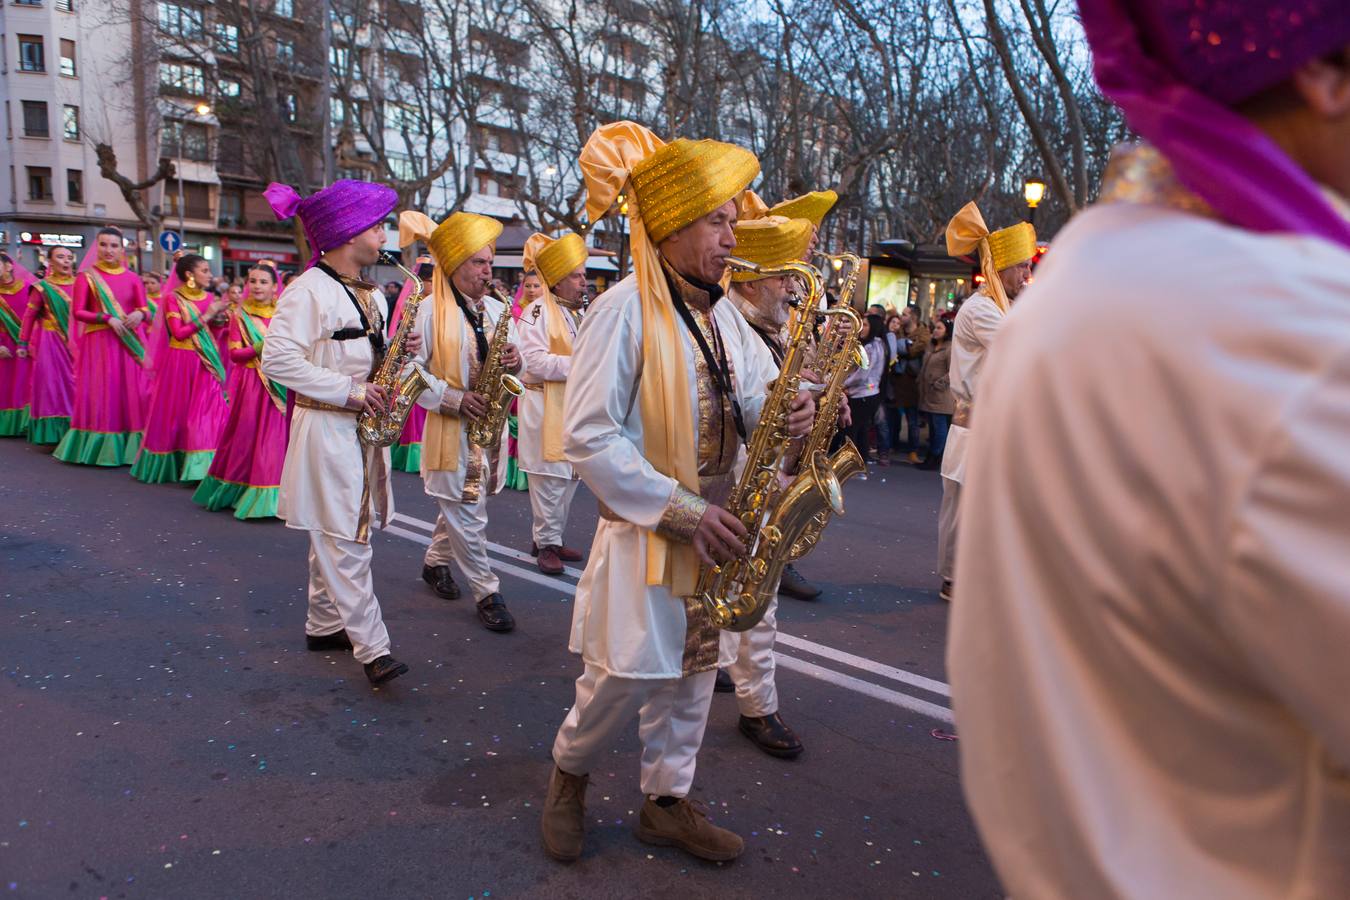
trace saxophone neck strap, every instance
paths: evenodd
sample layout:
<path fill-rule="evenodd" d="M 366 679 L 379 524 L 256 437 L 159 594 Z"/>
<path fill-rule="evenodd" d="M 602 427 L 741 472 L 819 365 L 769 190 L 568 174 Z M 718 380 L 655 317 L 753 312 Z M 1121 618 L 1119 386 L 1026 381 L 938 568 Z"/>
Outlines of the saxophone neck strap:
<path fill-rule="evenodd" d="M 347 295 L 356 309 L 361 324 L 360 328 L 353 327 L 336 330 L 331 334 L 332 340 L 345 341 L 366 338 L 370 341 L 373 353 L 378 360 L 383 354 L 385 349 L 384 335 L 378 330 L 372 328 L 365 306 L 355 294 L 344 278 L 327 264 L 321 261 L 315 266 L 338 283 Z"/>
<path fill-rule="evenodd" d="M 457 304 L 460 308 L 474 333 L 478 361 L 480 365 L 486 360 L 488 353 L 488 343 L 485 332 L 484 321 L 487 312 L 479 312 L 460 292 L 451 281 L 451 290 Z"/>

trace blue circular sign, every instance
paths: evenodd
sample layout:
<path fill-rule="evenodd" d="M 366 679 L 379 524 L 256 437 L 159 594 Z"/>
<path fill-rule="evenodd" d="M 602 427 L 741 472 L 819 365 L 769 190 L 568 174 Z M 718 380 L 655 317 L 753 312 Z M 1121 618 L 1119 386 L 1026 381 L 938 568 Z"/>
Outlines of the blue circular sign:
<path fill-rule="evenodd" d="M 163 231 L 159 237 L 159 244 L 165 251 L 171 253 L 175 252 L 181 248 L 183 244 L 182 238 L 177 232 L 171 231 Z"/>

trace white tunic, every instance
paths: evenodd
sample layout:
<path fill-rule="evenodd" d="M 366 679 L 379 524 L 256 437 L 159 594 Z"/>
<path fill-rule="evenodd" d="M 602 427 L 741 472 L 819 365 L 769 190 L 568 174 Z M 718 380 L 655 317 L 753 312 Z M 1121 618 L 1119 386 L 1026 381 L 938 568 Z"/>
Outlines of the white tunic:
<path fill-rule="evenodd" d="M 677 485 L 675 479 L 657 472 L 642 455 L 643 431 L 637 387 L 642 358 L 642 316 L 635 276 L 630 275 L 600 296 L 587 313 L 576 342 L 566 398 L 564 445 L 566 455 L 593 493 L 625 522 L 601 519 L 576 597 L 569 648 L 589 663 L 613 675 L 635 678 L 680 678 L 686 631 L 684 603 L 665 587 L 646 585 L 646 533 L 659 523 Z M 759 342 L 731 303 L 723 300 L 712 311 L 736 377 L 736 389 L 749 430 L 756 424 L 764 401 L 763 387 L 769 380 L 750 351 Z M 696 344 L 680 324 L 692 410 L 697 411 Z M 734 642 L 722 641 L 720 665 L 730 665 Z"/>
<path fill-rule="evenodd" d="M 981 391 L 964 492 L 949 658 L 965 788 L 975 819 L 1009 895 L 1020 898 L 1332 898 L 1350 892 L 1350 399 L 1350 252 L 1315 239 L 1250 233 L 1159 206 L 1112 205 L 1081 212 L 1065 229 L 998 337 Z"/>
<path fill-rule="evenodd" d="M 373 365 L 373 351 L 367 339 L 333 340 L 330 335 L 345 328 L 360 328 L 359 312 L 341 285 L 315 266 L 290 283 L 281 297 L 267 333 L 261 363 L 264 374 L 298 394 L 330 405 L 345 406 L 352 386 L 367 381 Z M 289 527 L 321 532 L 336 538 L 356 541 L 364 486 L 363 448 L 357 438 L 355 413 L 308 409 L 297 405 L 294 410 L 279 491 L 278 513 Z M 389 514 L 393 514 L 392 488 L 388 476 L 388 450 L 384 448 L 382 490 Z"/>
<path fill-rule="evenodd" d="M 421 471 L 426 495 L 454 501 L 462 500 L 468 468 L 466 464 L 471 452 L 483 452 L 485 460 L 495 457 L 496 475 L 493 493 L 499 492 L 505 485 L 508 464 L 507 439 L 509 424 L 504 422 L 502 439 L 497 450 L 490 454 L 468 444 L 468 422 L 462 420 L 459 437 L 459 467 L 453 471 L 428 469 L 429 455 L 424 444 L 421 459 Z M 419 397 L 418 403 L 429 410 L 437 410 L 445 398 L 454 395 L 455 403 L 470 388 L 454 389 L 431 373 L 428 367 L 430 356 L 434 349 L 433 322 L 434 303 L 429 297 L 419 308 L 416 329 L 422 338 L 422 351 L 418 358 L 430 387 Z M 466 318 L 461 317 L 461 352 L 460 367 L 462 383 L 471 387 L 478 370 L 476 338 Z M 489 343 L 495 331 L 495 325 L 502 313 L 505 305 L 489 295 L 483 298 L 485 314 L 484 330 Z M 483 472 L 483 488 L 487 487 L 487 471 Z M 428 427 L 432 427 L 432 420 L 428 419 Z"/>
<path fill-rule="evenodd" d="M 549 353 L 549 330 L 554 313 L 541 301 L 536 301 L 523 311 L 518 329 L 518 345 L 524 366 L 521 378 L 527 385 L 548 382 L 565 382 L 568 377 L 572 356 Z M 543 459 L 543 444 L 544 394 L 542 390 L 528 389 L 518 405 L 519 418 L 518 443 L 520 467 L 525 473 L 572 479 L 574 473 L 571 465 L 565 461 L 550 462 Z M 577 326 L 575 317 L 564 310 L 562 317 L 569 333 L 575 342 Z"/>
<path fill-rule="evenodd" d="M 1005 315 L 987 293 L 980 291 L 968 298 L 959 311 L 954 322 L 950 356 L 950 378 L 951 390 L 958 402 L 973 403 L 988 352 L 994 337 L 1004 321 Z M 964 481 L 967 450 L 971 429 L 953 424 L 950 428 L 944 453 L 941 473 L 943 477 L 960 483 Z M 980 415 L 977 408 L 974 415 Z"/>

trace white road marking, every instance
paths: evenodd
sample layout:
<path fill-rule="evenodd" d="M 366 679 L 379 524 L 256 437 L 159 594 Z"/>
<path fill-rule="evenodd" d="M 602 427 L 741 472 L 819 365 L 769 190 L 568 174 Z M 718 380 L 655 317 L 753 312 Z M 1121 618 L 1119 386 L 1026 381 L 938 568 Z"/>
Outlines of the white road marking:
<path fill-rule="evenodd" d="M 929 717 L 953 725 L 953 714 L 949 707 L 874 684 L 869 681 L 775 650 L 775 657 L 779 666 L 808 676 Z M 950 697 L 950 687 L 945 683 L 805 639 L 784 633 L 780 630 L 777 636 L 777 643 L 945 697 Z M 575 596 L 577 588 L 572 582 L 560 577 L 550 577 L 508 562 L 492 559 L 490 568 L 553 589 L 570 596 Z M 414 531 L 392 524 L 383 531 L 426 546 L 430 544 L 435 524 L 395 512 L 393 521 L 408 524 L 421 530 Z M 508 558 L 533 563 L 528 553 L 489 541 L 489 551 Z M 567 566 L 564 572 L 573 578 L 579 578 L 582 572 Z"/>

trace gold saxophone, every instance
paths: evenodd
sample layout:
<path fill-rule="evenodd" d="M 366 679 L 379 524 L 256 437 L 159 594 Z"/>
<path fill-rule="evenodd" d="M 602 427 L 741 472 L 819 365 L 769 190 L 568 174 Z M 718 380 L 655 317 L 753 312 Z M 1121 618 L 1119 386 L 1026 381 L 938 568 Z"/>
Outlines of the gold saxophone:
<path fill-rule="evenodd" d="M 823 330 L 815 363 L 825 388 L 818 400 L 815 422 L 802 448 L 802 458 L 809 458 L 818 451 L 827 453 L 837 430 L 839 412 L 846 399 L 843 386 L 848 375 L 866 362 L 857 338 L 861 331 L 862 319 L 852 308 L 861 261 L 857 255 L 849 253 L 834 255 L 820 253 L 836 270 L 846 264 L 850 267 L 842 282 L 839 300 L 835 307 L 842 313 L 828 322 Z M 852 440 L 845 437 L 844 443 L 828 460 L 828 465 L 840 485 L 866 470 L 865 461 Z M 822 509 L 789 550 L 789 560 L 796 561 L 814 549 L 834 511 Z"/>
<path fill-rule="evenodd" d="M 492 295 L 504 304 L 504 310 L 496 324 L 491 342 L 473 390 L 485 398 L 487 406 L 486 414 L 468 425 L 467 439 L 473 445 L 490 450 L 499 446 L 502 430 L 508 414 L 511 399 L 523 395 L 525 388 L 519 379 L 504 370 L 501 364 L 501 358 L 509 338 L 509 326 L 512 320 L 512 301 L 493 288 Z"/>
<path fill-rule="evenodd" d="M 384 264 L 393 265 L 416 283 L 414 291 L 407 299 L 398 325 L 379 367 L 371 378 L 371 383 L 384 387 L 389 400 L 387 410 L 382 413 L 362 412 L 357 421 L 358 437 L 363 444 L 374 447 L 384 447 L 392 445 L 402 433 L 408 416 L 419 395 L 430 386 L 416 364 L 405 378 L 401 373 L 414 356 L 407 349 L 407 341 L 415 324 L 419 307 L 422 301 L 425 285 L 423 281 L 402 265 L 395 255 L 382 251 L 380 259 Z"/>
<path fill-rule="evenodd" d="M 799 390 L 800 377 L 816 317 L 840 315 L 838 310 L 817 310 L 824 288 L 821 273 L 805 263 L 793 261 L 778 267 L 765 267 L 734 257 L 727 261 L 731 267 L 765 276 L 794 274 L 802 278 L 808 287 L 808 298 L 793 302 L 787 327 L 786 350 L 778 378 L 774 381 L 748 446 L 745 467 L 732 491 L 726 509 L 747 528 L 745 557 L 701 569 L 695 597 L 704 605 L 717 627 L 734 631 L 747 631 L 761 620 L 775 595 L 782 569 L 788 562 L 787 550 L 821 510 L 842 510 L 842 493 L 824 452 L 802 458 L 799 475 L 786 485 L 780 477 L 781 465 L 791 439 L 787 424 L 790 407 Z"/>

